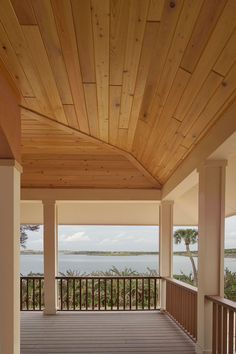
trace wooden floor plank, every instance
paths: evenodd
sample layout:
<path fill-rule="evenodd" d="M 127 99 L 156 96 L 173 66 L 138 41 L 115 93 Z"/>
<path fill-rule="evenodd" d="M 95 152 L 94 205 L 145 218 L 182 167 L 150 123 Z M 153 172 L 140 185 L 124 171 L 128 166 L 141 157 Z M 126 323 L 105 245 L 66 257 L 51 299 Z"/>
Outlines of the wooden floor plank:
<path fill-rule="evenodd" d="M 110 353 L 114 354 L 123 353 L 141 353 L 145 354 L 154 353 L 169 354 L 173 353 L 195 354 L 194 344 L 184 332 L 166 315 L 158 312 L 128 313 L 69 313 L 67 312 L 59 313 L 55 316 L 46 316 L 41 313 L 30 312 L 30 313 L 25 312 L 21 314 L 21 354 L 49 354 L 96 353 Z"/>

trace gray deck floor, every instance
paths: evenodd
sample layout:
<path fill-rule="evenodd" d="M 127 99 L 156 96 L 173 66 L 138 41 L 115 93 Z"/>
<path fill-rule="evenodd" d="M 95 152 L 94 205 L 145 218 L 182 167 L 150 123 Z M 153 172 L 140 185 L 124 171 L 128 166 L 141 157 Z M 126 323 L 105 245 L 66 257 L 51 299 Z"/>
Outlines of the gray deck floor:
<path fill-rule="evenodd" d="M 164 314 L 158 313 L 89 313 L 59 313 L 53 316 L 46 316 L 41 313 L 21 313 L 21 354 L 58 353 L 56 354 L 87 353 L 93 354 L 106 353 L 116 354 L 121 353 L 141 353 L 145 354 L 154 353 L 178 353 L 191 354 L 195 353 L 194 347 L 194 343 L 183 333 L 179 327 Z"/>

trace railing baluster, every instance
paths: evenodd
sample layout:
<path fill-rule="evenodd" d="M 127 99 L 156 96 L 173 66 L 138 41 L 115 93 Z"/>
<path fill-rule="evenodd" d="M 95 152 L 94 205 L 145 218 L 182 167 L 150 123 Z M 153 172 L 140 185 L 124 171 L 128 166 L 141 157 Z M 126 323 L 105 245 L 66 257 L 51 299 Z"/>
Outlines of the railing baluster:
<path fill-rule="evenodd" d="M 130 310 L 132 309 L 132 281 L 130 277 L 129 286 L 129 296 Z"/>
<path fill-rule="evenodd" d="M 148 308 L 150 311 L 150 278 L 148 278 Z"/>
<path fill-rule="evenodd" d="M 119 280 L 117 277 L 117 310 L 119 310 L 120 297 L 119 284 Z"/>
<path fill-rule="evenodd" d="M 142 310 L 144 310 L 144 277 L 142 280 Z"/>
<path fill-rule="evenodd" d="M 157 306 L 157 297 L 156 299 L 157 295 L 157 281 L 154 277 L 153 281 L 154 283 L 154 310 L 156 310 Z"/>
<path fill-rule="evenodd" d="M 234 329 L 234 312 L 231 310 L 229 310 L 229 324 L 228 341 L 228 352 L 229 354 L 233 354 L 233 337 L 234 333 L 232 332 L 234 332 L 233 327 Z"/>
<path fill-rule="evenodd" d="M 104 282 L 104 293 L 105 307 L 105 311 L 107 308 L 107 284 L 106 280 L 107 280 L 105 277 Z"/>
<path fill-rule="evenodd" d="M 136 310 L 138 310 L 138 279 L 136 279 L 136 294 L 135 292 L 136 298 Z"/>
<path fill-rule="evenodd" d="M 227 308 L 223 307 L 223 354 L 227 354 Z"/>
<path fill-rule="evenodd" d="M 27 310 L 29 310 L 29 279 L 27 279 L 27 289 L 26 302 Z"/>
<path fill-rule="evenodd" d="M 88 280 L 86 277 L 85 284 L 85 307 L 87 311 L 88 309 Z"/>
<path fill-rule="evenodd" d="M 75 279 L 73 279 L 73 310 L 75 311 L 76 306 L 75 299 L 76 301 L 75 296 L 76 298 L 75 291 Z"/>
<path fill-rule="evenodd" d="M 113 280 L 111 277 L 111 310 L 113 310 Z"/>
<path fill-rule="evenodd" d="M 80 310 L 82 310 L 82 281 L 80 277 L 79 282 L 79 301 L 80 305 L 79 306 Z"/>
<path fill-rule="evenodd" d="M 35 310 L 35 279 L 33 279 L 33 290 L 32 288 L 33 294 L 33 310 Z"/>
<path fill-rule="evenodd" d="M 102 309 L 101 308 L 101 304 L 100 293 L 100 277 L 98 280 L 98 310 Z"/>
<path fill-rule="evenodd" d="M 92 279 L 92 310 L 94 310 L 94 279 Z"/>
<path fill-rule="evenodd" d="M 67 303 L 66 301 L 67 306 L 67 310 L 69 310 L 69 281 L 71 280 L 67 279 L 66 281 L 67 295 Z"/>
<path fill-rule="evenodd" d="M 21 277 L 20 282 L 20 308 L 21 312 L 23 309 L 23 305 L 22 290 L 22 284 L 23 280 Z"/>
<path fill-rule="evenodd" d="M 126 287 L 125 284 L 126 286 L 125 281 L 125 277 L 123 280 L 123 308 L 125 311 L 126 307 L 125 290 Z"/>
<path fill-rule="evenodd" d="M 222 306 L 218 306 L 218 353 L 222 353 Z"/>

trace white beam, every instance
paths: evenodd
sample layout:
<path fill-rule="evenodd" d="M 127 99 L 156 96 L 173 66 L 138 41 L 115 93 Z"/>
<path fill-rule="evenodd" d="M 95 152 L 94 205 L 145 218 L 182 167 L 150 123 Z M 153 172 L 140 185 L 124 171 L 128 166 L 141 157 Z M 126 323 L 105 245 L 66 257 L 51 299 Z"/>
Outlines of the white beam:
<path fill-rule="evenodd" d="M 146 201 L 155 202 L 161 200 L 161 191 L 156 189 L 151 190 L 143 189 L 46 189 L 41 189 L 21 188 L 21 200 L 46 200 L 71 201 L 75 200 L 80 201 L 128 201 Z"/>
<path fill-rule="evenodd" d="M 1 281 L 0 300 L 0 353 L 13 354 L 20 354 L 20 349 L 20 276 L 20 203 L 20 171 L 17 167 L 14 160 L 8 160 L 8 162 L 0 160 L 0 239 L 1 243 L 0 252 L 0 277 Z"/>
<path fill-rule="evenodd" d="M 207 160 L 199 169 L 199 230 L 198 253 L 198 315 L 197 352 L 200 354 L 211 353 L 212 337 L 212 322 L 211 305 L 205 299 L 205 295 L 213 295 L 224 296 L 224 235 L 225 213 L 225 180 L 226 160 Z"/>
<path fill-rule="evenodd" d="M 57 208 L 56 204 L 54 200 L 44 200 L 43 203 L 44 225 L 44 297 L 45 307 L 44 314 L 55 314 L 57 310 L 57 286 L 55 277 L 57 276 L 57 254 L 58 249 L 57 244 L 58 240 L 57 223 Z"/>
<path fill-rule="evenodd" d="M 160 238 L 159 262 L 160 277 L 172 277 L 173 273 L 173 201 L 164 201 L 160 203 L 159 212 L 159 223 L 160 227 L 159 231 L 160 235 L 159 240 Z M 164 310 L 166 306 L 166 283 L 163 279 L 161 282 L 161 309 Z"/>

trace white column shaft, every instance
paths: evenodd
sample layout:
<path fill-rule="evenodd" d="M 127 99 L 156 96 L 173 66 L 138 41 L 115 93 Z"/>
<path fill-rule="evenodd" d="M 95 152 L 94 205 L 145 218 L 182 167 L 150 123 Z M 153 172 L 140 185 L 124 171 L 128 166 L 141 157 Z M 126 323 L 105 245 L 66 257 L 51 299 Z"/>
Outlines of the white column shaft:
<path fill-rule="evenodd" d="M 0 353 L 7 354 L 20 354 L 20 286 L 19 282 L 20 278 L 20 261 L 19 257 L 20 251 L 20 172 L 14 165 L 14 161 L 12 161 L 12 166 L 0 166 L 0 239 L 1 243 L 0 250 L 0 278 L 1 282 L 0 297 Z"/>
<path fill-rule="evenodd" d="M 225 177 L 226 161 L 209 161 L 199 168 L 199 236 L 198 249 L 198 339 L 197 348 L 199 353 L 211 353 L 212 329 L 211 306 L 205 299 L 205 295 L 215 295 L 224 296 L 224 235 L 225 213 Z"/>
<path fill-rule="evenodd" d="M 57 207 L 55 201 L 43 201 L 44 217 L 44 293 L 45 307 L 44 314 L 55 314 L 57 309 L 57 286 L 55 277 L 57 276 L 57 249 L 58 251 L 57 242 Z"/>
<path fill-rule="evenodd" d="M 171 277 L 173 272 L 173 201 L 164 201 L 160 204 L 159 211 L 159 227 L 160 241 L 159 258 L 159 262 L 160 276 L 165 277 Z M 161 292 L 160 296 L 161 302 L 161 309 L 165 310 L 166 304 L 166 288 L 165 281 L 161 281 Z"/>

